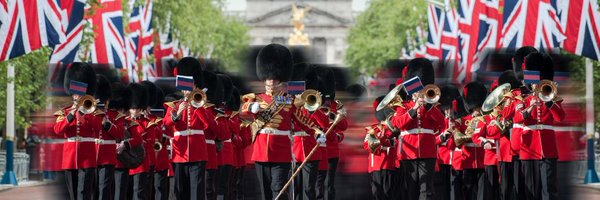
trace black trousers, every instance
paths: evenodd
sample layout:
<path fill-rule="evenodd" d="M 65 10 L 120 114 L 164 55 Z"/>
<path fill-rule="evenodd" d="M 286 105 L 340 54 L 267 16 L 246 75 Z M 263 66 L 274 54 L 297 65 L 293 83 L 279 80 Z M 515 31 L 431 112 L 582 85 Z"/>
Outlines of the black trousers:
<path fill-rule="evenodd" d="M 485 166 L 485 180 L 483 185 L 484 189 L 484 194 L 483 198 L 486 200 L 498 200 L 499 198 L 499 184 L 500 186 L 499 180 L 499 176 L 498 167 L 495 165 L 491 166 Z"/>
<path fill-rule="evenodd" d="M 393 174 L 394 180 L 393 190 L 392 193 L 393 199 L 407 199 L 406 195 L 407 195 L 406 189 L 406 185 L 404 175 L 404 170 L 402 166 L 398 167 L 400 168 L 396 168 L 396 173 Z"/>
<path fill-rule="evenodd" d="M 451 177 L 450 184 L 451 182 L 450 193 L 450 199 L 453 200 L 464 200 L 464 196 L 463 185 L 464 187 L 463 180 L 463 170 L 452 170 L 451 173 Z"/>
<path fill-rule="evenodd" d="M 207 200 L 216 200 L 216 186 L 217 174 L 218 170 L 214 169 L 207 169 L 206 172 L 206 196 Z"/>
<path fill-rule="evenodd" d="M 115 188 L 114 199 L 117 200 L 125 200 L 130 198 L 128 198 L 129 180 L 129 169 L 125 168 L 116 168 L 114 174 L 115 184 Z"/>
<path fill-rule="evenodd" d="M 218 196 L 222 196 L 225 199 L 230 199 L 231 190 L 230 183 L 232 181 L 233 171 L 233 166 L 231 165 L 221 165 L 223 166 L 219 166 L 218 173 L 218 177 L 216 181 L 216 192 Z"/>
<path fill-rule="evenodd" d="M 541 196 L 543 200 L 553 200 L 558 199 L 558 194 L 556 185 L 557 169 L 557 161 L 556 157 L 551 159 L 543 159 L 539 161 L 540 177 L 540 182 Z M 568 181 L 567 179 L 563 181 Z"/>
<path fill-rule="evenodd" d="M 485 183 L 484 169 L 467 169 L 463 170 L 463 185 L 464 196 L 466 200 L 483 200 L 484 188 L 483 186 Z"/>
<path fill-rule="evenodd" d="M 205 191 L 205 170 L 206 164 L 205 160 L 200 162 L 174 163 L 175 181 L 175 193 L 176 199 L 205 199 L 206 192 Z"/>
<path fill-rule="evenodd" d="M 383 170 L 379 171 L 373 171 L 371 174 L 371 190 L 373 195 L 376 200 L 389 200 L 394 199 L 393 194 L 393 185 L 394 171 L 390 170 Z"/>
<path fill-rule="evenodd" d="M 318 200 L 324 200 L 326 196 L 325 180 L 326 180 L 327 175 L 327 171 L 325 170 L 318 170 L 317 178 L 316 183 L 316 196 Z"/>
<path fill-rule="evenodd" d="M 153 168 L 152 166 L 149 172 L 143 172 L 132 176 L 133 190 L 133 192 L 132 199 L 137 200 L 149 200 L 152 194 L 152 181 L 153 177 L 152 174 Z"/>
<path fill-rule="evenodd" d="M 335 184 L 335 179 L 337 168 L 339 162 L 339 158 L 329 158 L 328 163 L 329 161 L 329 167 L 327 173 L 327 177 L 325 182 L 325 186 L 327 191 L 326 199 L 329 200 L 335 200 L 336 193 Z"/>
<path fill-rule="evenodd" d="M 407 188 L 406 187 L 407 191 L 416 191 L 414 192 L 408 192 L 407 196 L 409 200 L 415 200 L 417 199 L 422 200 L 433 199 L 433 176 L 435 172 L 435 158 L 429 158 L 427 159 L 403 160 L 401 165 L 403 165 L 405 180 Z"/>
<path fill-rule="evenodd" d="M 241 167 L 241 168 L 234 169 L 233 175 L 233 179 L 231 183 L 232 193 L 231 198 L 229 199 L 243 200 L 244 198 L 243 180 L 245 167 Z"/>
<path fill-rule="evenodd" d="M 451 165 L 446 165 L 443 164 L 439 165 L 439 171 L 435 174 L 434 178 L 435 198 L 435 199 L 440 200 L 449 200 L 450 198 L 451 175 L 452 167 Z"/>
<path fill-rule="evenodd" d="M 558 199 L 575 199 L 574 196 L 575 196 L 573 188 L 577 183 L 573 181 L 573 177 L 576 174 L 574 170 L 576 169 L 578 165 L 576 161 L 557 161 L 557 180 L 556 182 L 558 195 Z"/>
<path fill-rule="evenodd" d="M 523 192 L 526 200 L 534 200 L 541 199 L 541 187 L 540 189 L 541 181 L 540 175 L 539 161 L 535 160 L 521 160 L 522 170 L 524 174 L 524 179 L 525 189 Z"/>
<path fill-rule="evenodd" d="M 525 188 L 525 178 L 522 167 L 522 163 L 519 157 L 520 156 L 513 156 L 513 178 L 514 186 L 515 200 L 525 200 L 526 198 L 525 193 L 526 195 Z"/>
<path fill-rule="evenodd" d="M 94 186 L 96 174 L 96 168 L 87 168 L 83 169 L 65 170 L 65 180 L 70 198 L 70 199 L 75 200 L 75 199 L 82 200 L 87 200 L 93 198 L 94 190 Z"/>
<path fill-rule="evenodd" d="M 260 162 L 256 162 L 255 165 L 260 188 L 263 199 L 267 200 L 275 198 L 282 189 L 285 184 L 288 180 L 291 167 L 291 163 L 278 163 Z M 284 200 L 289 198 L 285 193 L 280 199 Z"/>
<path fill-rule="evenodd" d="M 154 200 L 167 200 L 169 199 L 170 187 L 168 173 L 168 169 L 160 171 L 154 173 L 153 177 L 154 181 L 153 180 L 154 188 Z"/>
<path fill-rule="evenodd" d="M 110 200 L 115 196 L 113 196 L 115 184 L 115 176 L 114 178 L 115 170 L 115 166 L 113 165 L 100 165 L 97 169 L 97 176 L 98 174 L 97 180 L 98 188 L 96 193 L 98 198 L 98 200 Z"/>
<path fill-rule="evenodd" d="M 300 174 L 295 177 L 294 182 L 294 200 L 300 200 L 302 199 L 307 200 L 312 200 L 316 199 L 316 188 L 318 169 L 319 165 L 319 161 L 308 161 L 303 167 Z"/>
<path fill-rule="evenodd" d="M 515 186 L 513 180 L 513 163 L 509 162 L 499 162 L 500 172 L 499 177 L 500 175 L 500 192 L 499 190 L 500 198 L 502 200 L 512 200 L 516 199 L 515 193 L 514 192 L 514 188 Z"/>

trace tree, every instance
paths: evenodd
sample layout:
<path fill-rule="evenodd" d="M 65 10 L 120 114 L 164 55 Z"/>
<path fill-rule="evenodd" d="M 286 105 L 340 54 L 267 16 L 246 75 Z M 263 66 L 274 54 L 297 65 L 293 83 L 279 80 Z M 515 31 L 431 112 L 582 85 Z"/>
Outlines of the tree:
<path fill-rule="evenodd" d="M 355 72 L 365 70 L 370 73 L 374 73 L 376 69 L 384 64 L 385 60 L 398 58 L 401 51 L 401 47 L 405 46 L 407 41 L 407 30 L 411 35 L 416 36 L 416 27 L 420 26 L 424 28 L 426 23 L 427 15 L 426 9 L 427 5 L 427 1 L 396 0 L 373 0 L 368 9 L 359 16 L 356 24 L 350 31 L 348 38 L 349 47 L 347 51 L 345 61 Z"/>
<path fill-rule="evenodd" d="M 227 70 L 239 69 L 240 60 L 238 55 L 249 45 L 248 28 L 240 21 L 232 17 L 228 17 L 224 15 L 221 8 L 224 4 L 220 1 L 205 0 L 183 1 L 178 1 L 156 0 L 154 6 L 153 15 L 156 28 L 161 31 L 165 32 L 172 31 L 174 35 L 181 43 L 190 48 L 192 52 L 196 52 L 203 56 L 209 55 L 213 58 L 220 59 Z"/>
<path fill-rule="evenodd" d="M 570 80 L 582 87 L 575 87 L 580 89 L 576 91 L 570 91 L 578 96 L 585 97 L 586 87 L 585 88 L 586 74 L 586 63 L 585 61 L 587 58 L 569 53 L 565 51 L 562 51 L 561 54 L 567 58 L 573 60 L 569 63 L 570 75 Z M 596 83 L 600 83 L 600 62 L 596 61 L 592 61 L 593 69 L 594 95 L 593 97 L 594 101 L 595 123 L 595 127 L 600 127 L 600 109 L 600 86 Z"/>
<path fill-rule="evenodd" d="M 52 51 L 49 47 L 45 47 L 43 48 L 28 54 L 0 63 L 0 124 L 6 124 L 6 93 L 7 95 L 6 86 L 8 81 L 7 78 L 7 67 L 9 64 L 13 64 L 15 69 L 15 80 L 11 80 L 15 83 L 15 125 L 17 129 L 22 129 L 30 127 L 29 115 L 44 108 L 47 104 L 47 100 L 46 96 L 48 83 L 47 78 L 49 57 Z"/>

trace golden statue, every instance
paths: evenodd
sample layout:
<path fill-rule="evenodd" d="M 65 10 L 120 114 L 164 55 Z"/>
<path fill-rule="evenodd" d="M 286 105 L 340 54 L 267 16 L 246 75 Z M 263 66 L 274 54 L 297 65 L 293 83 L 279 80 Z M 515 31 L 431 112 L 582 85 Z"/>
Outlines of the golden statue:
<path fill-rule="evenodd" d="M 290 45 L 310 45 L 310 41 L 308 36 L 305 32 L 304 34 L 303 31 L 305 26 L 303 22 L 304 19 L 308 13 L 311 9 L 311 7 L 299 7 L 298 5 L 294 4 L 292 6 L 292 18 L 291 22 L 294 27 L 293 33 L 290 33 L 288 43 Z"/>

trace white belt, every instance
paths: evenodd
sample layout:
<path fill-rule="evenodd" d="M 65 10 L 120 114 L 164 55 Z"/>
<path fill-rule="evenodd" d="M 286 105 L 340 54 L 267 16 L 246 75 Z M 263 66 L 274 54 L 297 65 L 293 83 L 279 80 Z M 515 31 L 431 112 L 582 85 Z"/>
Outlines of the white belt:
<path fill-rule="evenodd" d="M 469 143 L 465 143 L 464 146 L 469 147 L 481 147 L 476 144 L 471 142 Z"/>
<path fill-rule="evenodd" d="M 582 132 L 586 130 L 581 127 L 575 126 L 554 126 L 554 130 L 558 132 Z"/>
<path fill-rule="evenodd" d="M 455 148 L 454 151 L 462 151 L 462 149 L 460 148 Z"/>
<path fill-rule="evenodd" d="M 327 147 L 326 143 L 322 143 L 318 145 L 320 146 L 318 147 Z"/>
<path fill-rule="evenodd" d="M 215 144 L 215 140 L 206 139 L 205 142 L 206 140 L 206 144 Z"/>
<path fill-rule="evenodd" d="M 202 130 L 187 130 L 183 131 L 176 131 L 174 132 L 174 136 L 182 136 L 199 135 L 203 135 L 204 133 L 204 131 Z"/>
<path fill-rule="evenodd" d="M 232 142 L 232 140 L 230 139 L 226 140 L 223 142 Z"/>
<path fill-rule="evenodd" d="M 311 136 L 309 134 L 304 131 L 297 131 L 299 132 L 294 132 L 294 136 Z"/>
<path fill-rule="evenodd" d="M 413 129 L 404 131 L 401 131 L 401 135 L 416 134 L 434 134 L 434 131 L 432 129 L 417 128 Z"/>
<path fill-rule="evenodd" d="M 442 146 L 446 146 L 447 145 L 447 141 L 443 142 L 439 145 Z"/>
<path fill-rule="evenodd" d="M 513 124 L 513 128 L 524 128 L 523 124 Z"/>
<path fill-rule="evenodd" d="M 66 139 L 46 139 L 45 138 L 44 143 L 49 144 L 59 144 L 63 143 L 67 141 Z"/>
<path fill-rule="evenodd" d="M 272 128 L 264 128 L 260 130 L 260 133 L 274 135 L 289 135 L 289 131 L 284 131 Z"/>
<path fill-rule="evenodd" d="M 96 143 L 105 145 L 112 144 L 116 144 L 116 140 L 108 140 L 98 139 L 97 138 Z"/>
<path fill-rule="evenodd" d="M 96 142 L 96 138 L 86 137 L 71 137 L 67 139 L 67 142 Z"/>
<path fill-rule="evenodd" d="M 524 127 L 523 130 L 553 130 L 553 126 L 549 125 L 538 124 L 536 125 L 529 125 Z"/>

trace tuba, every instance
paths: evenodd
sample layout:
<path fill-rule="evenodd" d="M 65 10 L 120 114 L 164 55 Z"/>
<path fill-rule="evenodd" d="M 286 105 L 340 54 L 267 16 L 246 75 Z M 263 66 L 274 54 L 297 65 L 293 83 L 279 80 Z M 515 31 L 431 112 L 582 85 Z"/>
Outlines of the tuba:
<path fill-rule="evenodd" d="M 207 98 L 206 93 L 202 90 L 198 89 L 194 89 L 186 98 L 193 107 L 198 108 L 203 107 L 206 102 Z"/>
<path fill-rule="evenodd" d="M 376 109 L 376 111 L 379 111 L 389 106 L 400 106 L 403 100 L 398 94 L 403 87 L 403 85 L 399 85 L 395 87 L 381 100 Z"/>
<path fill-rule="evenodd" d="M 434 104 L 438 102 L 440 98 L 441 94 L 441 91 L 439 87 L 433 84 L 427 84 L 422 91 L 423 98 L 427 104 Z"/>
<path fill-rule="evenodd" d="M 537 97 L 541 100 L 545 102 L 548 102 L 554 100 L 557 95 L 557 83 L 550 80 L 544 79 L 546 80 L 541 80 L 541 82 L 536 86 L 535 91 Z"/>
<path fill-rule="evenodd" d="M 511 87 L 509 83 L 505 83 L 495 88 L 486 98 L 482 106 L 482 110 L 485 114 L 491 111 L 498 106 L 503 102 L 505 98 L 507 93 L 510 93 L 510 89 Z"/>
<path fill-rule="evenodd" d="M 310 89 L 306 90 L 301 94 L 301 99 L 303 100 L 304 104 L 304 108 L 311 112 L 315 111 L 320 107 L 321 107 L 322 102 L 321 93 L 316 90 Z"/>
<path fill-rule="evenodd" d="M 87 95 L 80 97 L 77 102 L 77 110 L 85 114 L 89 114 L 95 111 L 97 103 L 95 97 L 94 97 L 90 95 Z"/>

